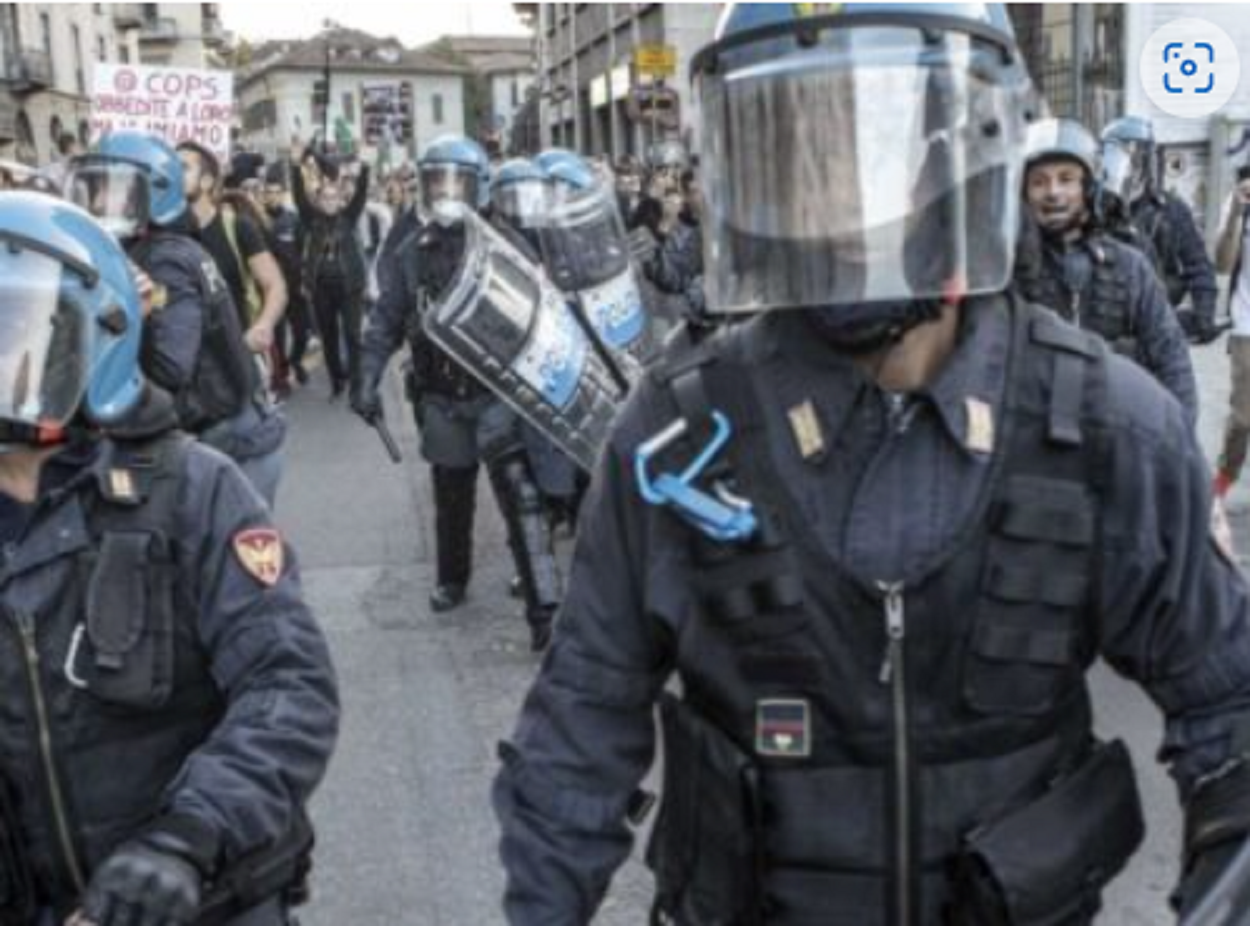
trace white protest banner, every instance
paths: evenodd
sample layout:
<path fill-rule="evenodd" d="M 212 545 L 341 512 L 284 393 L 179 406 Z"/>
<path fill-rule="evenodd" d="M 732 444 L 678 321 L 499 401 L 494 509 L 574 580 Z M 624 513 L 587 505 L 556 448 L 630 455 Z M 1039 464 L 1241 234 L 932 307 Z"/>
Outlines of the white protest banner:
<path fill-rule="evenodd" d="M 158 135 L 174 145 L 190 139 L 205 147 L 226 162 L 230 153 L 230 133 L 234 115 L 233 73 L 225 71 L 109 64 L 100 63 L 95 65 L 92 107 L 92 134 L 94 139 L 111 131 L 136 130 Z"/>

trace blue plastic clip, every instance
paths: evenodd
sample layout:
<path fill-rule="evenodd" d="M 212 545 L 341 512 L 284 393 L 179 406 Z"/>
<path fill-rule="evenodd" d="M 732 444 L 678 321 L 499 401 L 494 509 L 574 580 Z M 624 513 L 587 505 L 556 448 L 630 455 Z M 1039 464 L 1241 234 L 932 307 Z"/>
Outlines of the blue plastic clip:
<path fill-rule="evenodd" d="M 720 482 L 713 485 L 715 496 L 695 487 L 694 482 L 699 479 L 728 442 L 732 434 L 730 422 L 723 413 L 714 410 L 711 414 L 714 431 L 707 445 L 680 474 L 662 473 L 653 477 L 649 469 L 654 458 L 685 436 L 690 428 L 685 418 L 680 418 L 640 446 L 635 453 L 635 473 L 641 495 L 649 504 L 659 507 L 670 507 L 685 520 L 714 540 L 728 542 L 746 541 L 754 534 L 758 526 L 752 505 L 748 500 L 734 495 Z"/>

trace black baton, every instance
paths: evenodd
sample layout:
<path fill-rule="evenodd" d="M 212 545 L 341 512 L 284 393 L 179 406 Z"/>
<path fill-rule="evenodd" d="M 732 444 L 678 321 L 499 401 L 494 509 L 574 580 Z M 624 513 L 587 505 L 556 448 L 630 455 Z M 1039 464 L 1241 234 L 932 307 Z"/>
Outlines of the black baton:
<path fill-rule="evenodd" d="M 383 417 L 379 415 L 369 422 L 378 434 L 392 462 L 398 464 L 402 462 L 402 456 L 400 450 Z"/>

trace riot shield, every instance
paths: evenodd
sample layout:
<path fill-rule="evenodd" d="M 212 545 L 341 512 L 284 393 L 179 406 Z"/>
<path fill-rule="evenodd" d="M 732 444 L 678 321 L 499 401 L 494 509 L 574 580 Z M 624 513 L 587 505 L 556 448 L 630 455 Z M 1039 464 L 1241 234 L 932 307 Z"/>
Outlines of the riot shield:
<path fill-rule="evenodd" d="M 628 381 L 635 381 L 643 363 L 647 362 L 659 348 L 659 340 L 642 297 L 631 261 L 632 247 L 621 217 L 614 192 L 601 183 L 588 190 L 573 190 L 558 184 L 552 191 L 550 206 L 538 233 L 547 274 L 559 290 L 577 299 L 578 307 L 614 357 Z"/>
<path fill-rule="evenodd" d="M 424 309 L 423 328 L 437 344 L 582 467 L 591 469 L 625 395 L 563 294 L 558 291 L 538 268 L 477 214 L 469 213 L 465 219 L 465 250 L 453 281 Z"/>
<path fill-rule="evenodd" d="M 1250 842 L 1246 842 L 1220 877 L 1194 909 L 1182 918 L 1180 926 L 1247 926 L 1250 922 Z"/>

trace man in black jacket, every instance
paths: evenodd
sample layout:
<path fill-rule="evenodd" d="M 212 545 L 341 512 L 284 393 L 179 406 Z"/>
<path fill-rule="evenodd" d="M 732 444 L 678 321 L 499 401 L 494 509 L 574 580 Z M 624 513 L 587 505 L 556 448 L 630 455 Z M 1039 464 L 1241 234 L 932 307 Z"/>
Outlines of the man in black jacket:
<path fill-rule="evenodd" d="M 332 387 L 331 401 L 338 399 L 355 377 L 359 364 L 363 301 L 367 284 L 367 271 L 364 253 L 356 233 L 357 226 L 366 204 L 369 178 L 368 165 L 362 165 L 351 199 L 345 203 L 343 191 L 337 180 L 338 171 L 309 151 L 299 162 L 293 163 L 291 175 L 294 200 L 305 229 L 303 271 L 306 290 L 310 297 L 321 336 Z M 308 193 L 304 168 L 314 162 L 322 178 L 314 200 Z"/>

